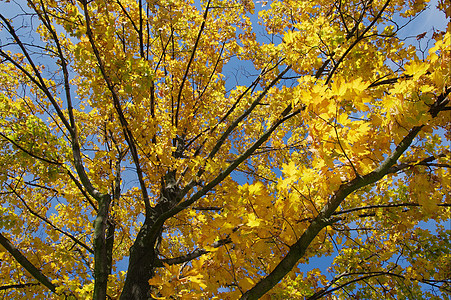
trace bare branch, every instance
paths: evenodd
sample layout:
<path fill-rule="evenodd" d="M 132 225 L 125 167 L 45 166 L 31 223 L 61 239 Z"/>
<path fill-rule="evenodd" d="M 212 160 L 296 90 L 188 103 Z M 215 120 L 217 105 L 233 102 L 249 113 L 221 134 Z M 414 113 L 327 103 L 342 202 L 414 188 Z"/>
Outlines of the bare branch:
<path fill-rule="evenodd" d="M 250 107 L 245 111 L 237 118 L 230 125 L 222 135 L 217 142 L 208 156 L 209 159 L 213 158 L 219 150 L 232 131 L 237 127 L 239 123 L 249 115 L 255 108 L 272 87 L 276 85 L 279 80 L 291 69 L 291 66 L 287 66 L 277 77 L 272 80 L 270 84 L 266 87 L 252 103 Z"/>
<path fill-rule="evenodd" d="M 412 75 L 404 75 L 399 77 L 382 80 L 382 78 L 379 79 L 375 81 L 368 86 L 368 88 L 370 88 L 382 85 L 388 84 L 392 84 L 397 82 L 401 79 L 406 79 L 411 78 L 414 76 Z"/>
<path fill-rule="evenodd" d="M 390 271 L 377 271 L 373 272 L 355 272 L 343 273 L 338 276 L 328 283 L 325 287 L 321 289 L 313 295 L 305 300 L 314 300 L 322 298 L 325 296 L 345 287 L 346 286 L 357 282 L 364 281 L 370 278 L 382 276 L 386 276 L 400 278 L 405 280 L 406 278 L 401 274 L 394 273 Z M 429 280 L 421 279 L 422 280 L 413 279 L 425 284 L 427 284 L 446 291 L 450 293 L 450 290 L 441 286 L 437 285 L 436 283 L 441 283 L 442 281 Z M 363 276 L 355 278 L 340 284 L 333 288 L 329 290 L 329 288 L 342 278 L 349 276 L 357 276 L 362 274 Z"/>
<path fill-rule="evenodd" d="M 418 162 L 412 163 L 407 162 L 405 163 L 401 163 L 397 165 L 392 166 L 389 170 L 389 173 L 395 173 L 405 169 L 417 166 L 425 166 L 446 167 L 450 167 L 450 165 L 448 164 L 431 164 L 433 161 L 439 158 L 445 157 L 447 155 L 442 153 L 442 154 L 435 156 L 431 156 L 424 159 Z"/>
<path fill-rule="evenodd" d="M 193 207 L 194 210 L 205 211 L 219 211 L 223 209 L 223 207 Z"/>

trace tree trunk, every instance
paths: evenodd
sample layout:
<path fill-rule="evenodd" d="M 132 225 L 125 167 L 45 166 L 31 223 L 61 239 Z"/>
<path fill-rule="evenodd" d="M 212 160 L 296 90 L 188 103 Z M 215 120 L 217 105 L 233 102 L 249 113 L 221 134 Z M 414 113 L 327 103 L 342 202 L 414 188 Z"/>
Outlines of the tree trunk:
<path fill-rule="evenodd" d="M 151 239 L 149 231 L 153 222 L 150 222 L 146 220 L 139 232 L 134 244 L 130 249 L 129 263 L 126 280 L 120 297 L 121 300 L 137 300 L 148 299 L 150 296 L 150 288 L 148 280 L 153 277 L 155 268 L 156 254 L 154 248 L 154 243 Z"/>
<path fill-rule="evenodd" d="M 162 185 L 160 193 L 160 198 L 157 205 L 146 215 L 146 220 L 141 228 L 133 245 L 130 249 L 129 265 L 125 282 L 120 298 L 122 300 L 140 300 L 150 298 L 150 286 L 148 282 L 155 274 L 155 268 L 161 266 L 161 264 L 157 264 L 158 260 L 157 248 L 156 244 L 158 239 L 161 235 L 164 221 L 160 224 L 156 224 L 157 217 L 168 211 L 180 201 L 180 190 L 176 183 L 175 175 L 175 171 L 168 171 L 162 179 Z"/>
<path fill-rule="evenodd" d="M 98 200 L 99 204 L 99 209 L 94 225 L 94 270 L 95 282 L 93 300 L 101 300 L 106 299 L 107 295 L 106 294 L 109 274 L 111 263 L 111 259 L 108 255 L 108 251 L 106 241 L 106 235 L 108 216 L 109 207 L 111 200 L 110 195 L 104 195 Z"/>

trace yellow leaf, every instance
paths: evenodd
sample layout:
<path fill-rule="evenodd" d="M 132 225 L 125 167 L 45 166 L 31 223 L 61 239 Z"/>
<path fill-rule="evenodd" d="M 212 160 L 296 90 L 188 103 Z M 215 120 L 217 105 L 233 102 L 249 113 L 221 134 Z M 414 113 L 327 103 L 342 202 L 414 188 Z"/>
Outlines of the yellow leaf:
<path fill-rule="evenodd" d="M 201 288 L 203 289 L 207 287 L 208 286 L 204 283 L 203 276 L 202 274 L 199 274 L 194 276 L 190 276 L 184 277 L 188 280 L 192 283 L 193 283 L 196 289 L 200 289 Z"/>
<path fill-rule="evenodd" d="M 283 39 L 286 44 L 292 44 L 296 41 L 295 40 L 296 33 L 292 31 L 287 31 L 289 32 L 286 32 Z"/>
<path fill-rule="evenodd" d="M 434 212 L 437 208 L 437 202 L 435 198 L 436 197 L 429 197 L 427 194 L 423 193 L 418 193 L 418 203 L 422 206 L 425 211 L 430 213 Z"/>
<path fill-rule="evenodd" d="M 413 76 L 413 80 L 418 80 L 420 76 L 426 73 L 429 68 L 429 64 L 422 62 L 415 61 L 408 64 L 405 67 L 405 72 L 407 75 L 411 75 Z"/>
<path fill-rule="evenodd" d="M 346 125 L 348 122 L 348 115 L 344 113 L 342 114 L 340 114 L 337 119 L 337 122 L 343 125 Z"/>
<path fill-rule="evenodd" d="M 256 218 L 255 214 L 249 214 L 248 216 L 248 220 L 247 225 L 251 227 L 258 227 L 260 225 L 261 221 L 257 218 Z"/>
<path fill-rule="evenodd" d="M 336 80 L 338 81 L 333 82 L 331 86 L 333 95 L 342 96 L 345 94 L 348 87 L 348 85 L 340 80 Z"/>
<path fill-rule="evenodd" d="M 358 78 L 358 79 L 352 81 L 352 88 L 355 90 L 359 91 L 363 91 L 367 89 L 369 85 L 369 83 L 362 80 L 362 78 Z"/>
<path fill-rule="evenodd" d="M 154 277 L 148 280 L 149 285 L 151 285 L 158 286 L 162 284 L 163 282 L 162 278 L 159 276 L 154 276 Z"/>
<path fill-rule="evenodd" d="M 259 182 L 257 182 L 248 186 L 249 192 L 252 196 L 253 194 L 257 195 L 260 195 L 264 189 L 264 187 L 263 183 Z"/>
<path fill-rule="evenodd" d="M 297 174 L 298 170 L 294 161 L 290 161 L 290 163 L 288 164 L 283 164 L 282 166 L 283 170 L 283 174 L 288 178 L 291 179 L 297 177 Z"/>
<path fill-rule="evenodd" d="M 315 170 L 311 169 L 304 168 L 306 169 L 302 169 L 301 176 L 301 181 L 305 184 L 309 184 L 315 181 L 315 180 L 318 176 L 318 174 Z"/>

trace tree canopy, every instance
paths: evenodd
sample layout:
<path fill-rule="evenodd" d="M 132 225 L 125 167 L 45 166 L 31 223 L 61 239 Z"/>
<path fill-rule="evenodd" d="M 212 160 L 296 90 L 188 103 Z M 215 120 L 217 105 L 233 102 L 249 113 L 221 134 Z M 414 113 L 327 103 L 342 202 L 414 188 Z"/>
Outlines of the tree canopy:
<path fill-rule="evenodd" d="M 0 3 L 0 294 L 7 298 L 126 299 L 331 299 L 336 298 L 375 299 L 444 299 L 451 296 L 451 263 L 450 200 L 451 76 L 451 25 L 442 31 L 434 28 L 408 35 L 402 30 L 429 6 L 426 0 L 288 0 L 284 1 L 214 0 L 203 1 L 167 0 L 20 0 Z M 439 0 L 436 10 L 450 18 L 450 1 Z M 311 259 L 329 257 L 330 267 L 314 267 Z"/>

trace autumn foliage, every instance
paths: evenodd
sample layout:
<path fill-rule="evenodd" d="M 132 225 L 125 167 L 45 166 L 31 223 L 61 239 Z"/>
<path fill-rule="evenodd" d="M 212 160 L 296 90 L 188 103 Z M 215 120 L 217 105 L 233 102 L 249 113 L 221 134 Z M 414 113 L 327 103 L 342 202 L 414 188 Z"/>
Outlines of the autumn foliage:
<path fill-rule="evenodd" d="M 402 30 L 429 6 L 426 0 L 308 0 L 262 2 L 222 0 L 197 1 L 173 0 L 32 0 L 0 2 L 0 293 L 5 299 L 320 299 L 449 299 L 451 295 L 450 169 L 451 107 L 450 102 L 451 28 L 411 33 Z M 435 13 L 451 16 L 450 1 L 440 0 Z M 315 263 L 324 260 L 330 267 L 316 267 Z"/>

